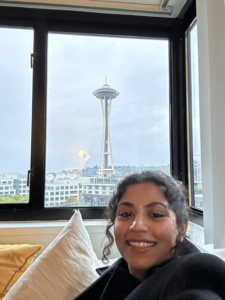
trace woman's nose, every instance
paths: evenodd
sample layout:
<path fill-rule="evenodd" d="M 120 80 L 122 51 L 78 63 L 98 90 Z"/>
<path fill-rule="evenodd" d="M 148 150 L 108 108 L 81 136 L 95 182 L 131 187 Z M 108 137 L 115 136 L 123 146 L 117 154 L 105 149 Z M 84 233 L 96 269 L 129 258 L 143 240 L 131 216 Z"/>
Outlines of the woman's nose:
<path fill-rule="evenodd" d="M 147 228 L 146 219 L 145 221 L 144 217 L 140 216 L 137 216 L 133 221 L 130 227 L 130 230 L 135 231 L 148 231 L 148 226 Z"/>

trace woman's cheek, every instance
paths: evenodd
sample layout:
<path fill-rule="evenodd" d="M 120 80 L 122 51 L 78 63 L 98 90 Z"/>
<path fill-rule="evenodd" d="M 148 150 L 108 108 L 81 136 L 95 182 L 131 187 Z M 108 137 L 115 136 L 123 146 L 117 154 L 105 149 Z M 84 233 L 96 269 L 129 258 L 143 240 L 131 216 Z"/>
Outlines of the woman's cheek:
<path fill-rule="evenodd" d="M 114 235 L 116 236 L 119 232 L 121 226 L 120 222 L 116 219 L 114 225 Z"/>
<path fill-rule="evenodd" d="M 116 220 L 114 226 L 114 233 L 116 241 L 117 242 L 122 238 L 124 230 L 124 226 L 123 222 L 122 222 L 118 220 Z"/>
<path fill-rule="evenodd" d="M 176 242 L 176 238 L 178 234 L 177 225 L 176 227 L 176 222 L 172 220 L 171 220 L 166 227 L 165 226 L 166 231 L 165 235 L 169 238 L 172 244 L 175 244 Z"/>

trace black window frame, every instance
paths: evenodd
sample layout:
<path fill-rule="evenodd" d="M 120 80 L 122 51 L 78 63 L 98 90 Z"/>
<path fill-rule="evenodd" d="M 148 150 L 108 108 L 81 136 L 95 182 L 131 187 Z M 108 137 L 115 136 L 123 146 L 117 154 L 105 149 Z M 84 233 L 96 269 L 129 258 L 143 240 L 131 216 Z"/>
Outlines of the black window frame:
<path fill-rule="evenodd" d="M 188 186 L 187 132 L 186 105 L 186 80 L 185 57 L 185 32 L 196 17 L 196 5 L 195 0 L 188 0 L 178 18 L 171 18 L 149 17 L 126 15 L 95 13 L 49 9 L 26 8 L 16 7 L 1 7 L 0 14 L 0 26 L 27 28 L 34 28 L 34 34 L 33 86 L 32 109 L 31 165 L 30 174 L 30 200 L 28 204 L 9 203 L 0 205 L 0 221 L 56 220 L 68 220 L 73 213 L 74 208 L 68 207 L 44 207 L 45 199 L 45 178 L 46 126 L 47 77 L 47 38 L 48 32 L 53 32 L 91 34 L 113 36 L 127 36 L 145 38 L 164 38 L 169 40 L 170 103 L 170 142 L 171 164 L 171 174 Z M 75 207 L 80 209 L 83 219 L 99 219 L 103 217 L 104 207 Z"/>

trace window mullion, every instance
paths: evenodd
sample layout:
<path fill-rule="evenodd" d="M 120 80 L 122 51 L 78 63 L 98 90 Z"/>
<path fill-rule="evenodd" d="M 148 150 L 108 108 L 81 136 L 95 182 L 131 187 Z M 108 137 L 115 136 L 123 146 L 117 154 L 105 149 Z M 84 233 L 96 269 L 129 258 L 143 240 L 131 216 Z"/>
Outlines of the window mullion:
<path fill-rule="evenodd" d="M 46 97 L 47 75 L 47 42 L 46 21 L 42 19 L 39 19 L 35 27 L 34 38 L 33 69 L 33 96 L 32 119 L 32 132 L 31 155 L 31 164 L 30 187 L 30 204 L 32 208 L 44 208 L 44 196 L 45 174 L 45 151 L 46 129 Z"/>

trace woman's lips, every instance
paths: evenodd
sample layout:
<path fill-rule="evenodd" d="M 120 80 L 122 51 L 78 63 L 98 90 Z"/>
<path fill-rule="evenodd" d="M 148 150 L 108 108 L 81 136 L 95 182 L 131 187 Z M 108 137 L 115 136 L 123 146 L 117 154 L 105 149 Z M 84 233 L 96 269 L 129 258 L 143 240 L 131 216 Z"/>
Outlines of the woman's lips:
<path fill-rule="evenodd" d="M 149 242 L 135 242 L 131 241 L 129 242 L 130 246 L 141 247 L 151 247 L 155 245 L 155 243 L 153 242 L 147 243 Z"/>
<path fill-rule="evenodd" d="M 156 244 L 156 242 L 147 240 L 141 240 L 133 239 L 129 239 L 131 240 L 127 240 L 126 242 L 129 246 L 132 251 L 139 252 L 144 252 L 148 251 L 153 248 Z"/>

